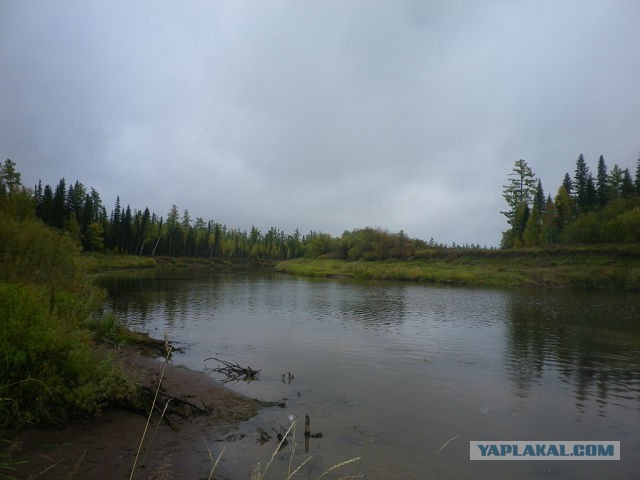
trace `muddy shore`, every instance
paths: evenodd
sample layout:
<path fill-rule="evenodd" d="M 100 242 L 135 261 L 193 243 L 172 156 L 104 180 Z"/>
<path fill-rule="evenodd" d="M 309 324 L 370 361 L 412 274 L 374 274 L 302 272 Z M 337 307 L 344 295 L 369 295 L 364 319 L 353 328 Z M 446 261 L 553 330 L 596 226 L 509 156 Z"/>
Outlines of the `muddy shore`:
<path fill-rule="evenodd" d="M 162 381 L 158 407 L 151 420 L 139 456 L 133 479 L 208 479 L 213 464 L 210 456 L 215 459 L 223 448 L 225 439 L 238 424 L 254 416 L 265 403 L 239 395 L 221 385 L 203 372 L 193 371 L 167 362 Z M 31 428 L 18 432 L 4 432 L 3 436 L 12 450 L 12 459 L 26 462 L 12 466 L 15 470 L 5 472 L 17 478 L 32 479 L 126 479 L 130 478 L 147 419 L 145 413 L 109 408 L 91 421 L 68 425 L 63 428 Z M 145 388 L 154 392 L 162 373 L 163 358 L 150 355 L 139 347 L 125 347 L 114 352 L 115 360 L 122 363 L 129 375 Z M 233 479 L 233 465 L 227 465 L 223 458 L 215 470 L 215 479 Z M 161 412 L 169 398 L 171 408 L 161 419 Z"/>

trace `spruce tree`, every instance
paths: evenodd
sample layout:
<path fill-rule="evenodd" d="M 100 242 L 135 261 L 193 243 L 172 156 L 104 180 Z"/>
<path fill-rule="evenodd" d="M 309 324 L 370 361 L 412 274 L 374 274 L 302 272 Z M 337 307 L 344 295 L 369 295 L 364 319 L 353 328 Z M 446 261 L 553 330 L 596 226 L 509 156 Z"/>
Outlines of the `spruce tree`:
<path fill-rule="evenodd" d="M 537 181 L 535 194 L 533 204 L 534 209 L 537 209 L 540 214 L 544 213 L 545 209 L 546 203 L 545 197 L 541 181 L 539 178 Z"/>
<path fill-rule="evenodd" d="M 635 193 L 640 196 L 640 155 L 637 161 L 636 171 L 634 185 L 635 189 Z"/>
<path fill-rule="evenodd" d="M 630 173 L 628 169 L 623 170 L 623 179 L 620 193 L 623 198 L 629 198 L 634 194 L 635 190 L 632 178 Z"/>
<path fill-rule="evenodd" d="M 578 213 L 581 213 L 589 210 L 590 206 L 590 201 L 588 193 L 589 188 L 588 184 L 590 175 L 589 170 L 582 153 L 581 153 L 577 160 L 574 181 L 574 185 L 576 202 L 576 206 Z"/>
<path fill-rule="evenodd" d="M 66 189 L 66 185 L 63 177 L 59 182 L 56 188 L 54 193 L 52 205 L 51 220 L 51 225 L 57 228 L 62 229 L 64 225 L 66 218 L 65 199 Z"/>
<path fill-rule="evenodd" d="M 597 169 L 596 185 L 597 195 L 598 204 L 602 207 L 608 202 L 609 198 L 608 179 L 607 169 L 604 158 L 602 155 L 599 158 Z"/>
<path fill-rule="evenodd" d="M 597 190 L 594 179 L 591 173 L 589 173 L 587 181 L 586 192 L 586 202 L 587 210 L 590 211 L 596 208 L 598 204 Z"/>
<path fill-rule="evenodd" d="M 571 196 L 573 191 L 573 183 L 569 174 L 567 173 L 566 172 L 563 180 L 562 185 L 565 189 L 568 195 Z"/>

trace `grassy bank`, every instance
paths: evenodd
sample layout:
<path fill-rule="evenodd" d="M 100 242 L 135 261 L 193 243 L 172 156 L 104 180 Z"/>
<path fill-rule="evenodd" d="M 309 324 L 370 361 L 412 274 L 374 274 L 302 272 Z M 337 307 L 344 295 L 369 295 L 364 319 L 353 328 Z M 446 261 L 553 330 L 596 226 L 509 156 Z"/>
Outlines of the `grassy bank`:
<path fill-rule="evenodd" d="M 349 261 L 333 259 L 299 259 L 280 262 L 276 267 L 277 271 L 303 276 L 322 277 L 342 277 L 358 279 L 373 279 L 396 280 L 449 284 L 500 287 L 528 286 L 547 287 L 598 288 L 616 288 L 640 291 L 640 258 L 637 247 L 627 247 L 622 250 L 611 246 L 592 249 L 579 248 L 556 250 L 501 250 L 461 251 L 449 250 L 421 252 L 420 258 L 403 261 L 392 260 L 378 261 Z"/>
<path fill-rule="evenodd" d="M 191 269 L 198 270 L 225 271 L 241 271 L 267 268 L 272 269 L 276 263 L 272 261 L 258 261 L 247 259 L 228 259 L 193 257 L 179 257 L 157 256 L 152 257 L 132 255 L 106 254 L 87 253 L 80 256 L 78 260 L 82 268 L 89 273 L 98 273 L 119 270 L 153 269 L 158 270 L 187 270 Z"/>

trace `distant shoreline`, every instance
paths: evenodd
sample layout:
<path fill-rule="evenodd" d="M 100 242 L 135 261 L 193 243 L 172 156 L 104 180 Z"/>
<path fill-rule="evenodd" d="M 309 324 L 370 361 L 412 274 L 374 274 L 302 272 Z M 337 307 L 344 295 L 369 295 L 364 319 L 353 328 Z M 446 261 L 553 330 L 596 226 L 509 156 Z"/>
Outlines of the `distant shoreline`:
<path fill-rule="evenodd" d="M 421 251 L 415 258 L 404 260 L 347 260 L 332 258 L 301 258 L 279 261 L 267 260 L 178 257 L 142 257 L 133 255 L 85 254 L 81 260 L 89 273 L 101 273 L 130 270 L 149 270 L 175 272 L 206 271 L 217 272 L 239 272 L 272 271 L 300 276 L 317 277 L 409 281 L 427 283 L 493 287 L 529 287 L 552 288 L 603 289 L 640 291 L 640 244 L 588 247 L 567 247 L 551 249 L 518 249 L 506 250 L 462 249 L 437 249 Z"/>
<path fill-rule="evenodd" d="M 637 249 L 619 249 L 611 248 L 593 249 L 533 250 L 465 251 L 433 252 L 433 255 L 409 260 L 351 261 L 335 259 L 298 259 L 282 261 L 276 265 L 275 271 L 301 276 L 318 277 L 410 281 L 426 283 L 494 287 L 523 287 L 601 289 L 615 289 L 633 291 L 640 291 L 640 256 Z"/>

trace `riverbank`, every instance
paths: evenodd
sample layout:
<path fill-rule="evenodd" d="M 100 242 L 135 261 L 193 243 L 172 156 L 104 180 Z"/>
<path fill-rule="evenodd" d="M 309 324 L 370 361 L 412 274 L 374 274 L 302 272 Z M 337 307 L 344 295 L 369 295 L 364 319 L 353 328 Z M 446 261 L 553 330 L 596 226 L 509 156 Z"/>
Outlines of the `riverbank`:
<path fill-rule="evenodd" d="M 159 271 L 182 271 L 245 272 L 259 270 L 273 270 L 294 275 L 314 277 L 339 277 L 359 279 L 393 280 L 477 286 L 500 287 L 584 288 L 640 290 L 640 244 L 592 247 L 566 247 L 550 249 L 486 250 L 446 249 L 423 250 L 410 260 L 358 260 L 354 261 L 331 258 L 300 258 L 277 262 L 265 260 L 174 257 L 141 257 L 129 255 L 101 254 L 83 254 L 80 261 L 84 270 L 90 273 L 99 273 L 117 270 L 149 269 Z"/>
<path fill-rule="evenodd" d="M 137 462 L 136 457 L 147 420 L 147 413 L 127 409 L 109 408 L 100 413 L 95 419 L 67 424 L 60 428 L 31 427 L 18 431 L 4 431 L 3 438 L 11 459 L 11 469 L 3 472 L 17 478 L 103 479 L 110 478 L 129 478 L 136 463 L 134 478 L 142 479 L 159 478 L 208 478 L 215 460 L 222 450 L 226 436 L 240 423 L 254 416 L 265 403 L 239 395 L 224 387 L 203 372 L 197 372 L 169 363 L 163 368 L 163 356 L 139 344 L 125 346 L 111 352 L 112 358 L 141 390 L 154 394 L 160 379 L 161 384 L 154 414 L 151 419 Z M 230 478 L 234 465 L 226 465 L 223 460 L 216 468 L 216 478 Z M 148 407 L 153 403 L 151 394 Z"/>
<path fill-rule="evenodd" d="M 169 257 L 165 256 L 151 257 L 131 255 L 87 253 L 80 255 L 78 260 L 83 270 L 91 274 L 122 270 L 152 270 L 165 271 L 188 270 L 204 270 L 224 272 L 232 271 L 237 272 L 261 269 L 272 269 L 276 262 L 267 260 L 253 260 L 244 258 L 234 259 L 228 259 L 193 257 Z"/>
<path fill-rule="evenodd" d="M 638 248 L 624 248 L 542 250 L 480 250 L 476 251 L 436 250 L 422 253 L 421 257 L 409 260 L 352 261 L 333 259 L 299 259 L 282 261 L 275 266 L 276 271 L 295 275 L 315 277 L 340 277 L 358 279 L 394 280 L 493 287 L 515 287 L 526 286 L 552 288 L 604 288 L 625 289 L 635 291 L 640 290 L 640 257 Z"/>

